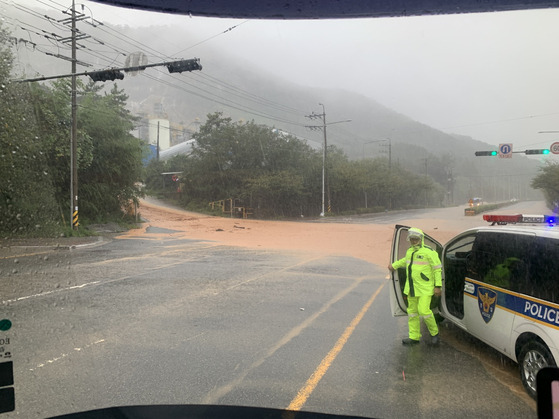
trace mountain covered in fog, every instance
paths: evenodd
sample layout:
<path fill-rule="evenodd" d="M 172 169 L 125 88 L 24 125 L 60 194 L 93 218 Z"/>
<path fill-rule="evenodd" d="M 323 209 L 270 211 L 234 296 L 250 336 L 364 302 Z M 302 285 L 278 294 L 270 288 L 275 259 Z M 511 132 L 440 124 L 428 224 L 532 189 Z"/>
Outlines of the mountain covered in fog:
<path fill-rule="evenodd" d="M 165 67 L 150 68 L 137 75 L 128 74 L 116 83 L 129 97 L 129 107 L 133 113 L 147 117 L 164 117 L 174 124 L 194 131 L 199 123 L 204 123 L 207 114 L 219 111 L 235 120 L 251 120 L 277 128 L 303 138 L 318 147 L 322 146 L 323 134 L 321 130 L 311 130 L 306 126 L 323 124 L 321 119 L 307 117 L 325 111 L 327 125 L 328 144 L 341 148 L 352 159 L 383 157 L 390 156 L 393 164 L 401 165 L 419 174 L 431 175 L 441 184 L 450 178 L 468 194 L 480 195 L 477 191 L 488 176 L 509 176 L 507 183 L 519 184 L 518 190 L 527 190 L 530 181 L 537 172 L 541 162 L 517 155 L 512 159 L 474 157 L 474 151 L 495 149 L 495 145 L 490 145 L 473 138 L 449 134 L 429 127 L 379 103 L 373 98 L 333 87 L 326 89 L 298 85 L 289 80 L 275 76 L 235 57 L 234 52 L 205 47 L 197 50 L 196 55 L 203 67 L 202 71 L 169 75 Z M 103 32 L 95 36 L 111 33 L 118 33 L 122 44 L 111 38 L 111 48 L 116 51 L 142 52 L 149 56 L 158 51 L 162 61 L 183 58 L 195 58 L 187 52 L 176 58 L 169 58 L 175 53 L 165 35 L 172 34 L 172 39 L 189 39 L 188 27 L 135 28 L 105 25 Z M 15 70 L 26 77 L 70 73 L 70 63 L 29 49 L 23 51 L 19 43 Z M 89 52 L 90 48 L 83 48 L 78 51 L 78 60 L 91 63 L 91 67 L 80 67 L 77 72 L 124 66 L 124 58 L 117 59 Z M 32 21 L 32 16 L 24 15 L 8 21 L 7 29 L 18 32 L 20 25 L 8 24 L 17 21 Z M 387 141 L 379 140 L 390 138 L 390 155 Z M 160 33 L 161 37 L 153 38 L 152 33 Z M 149 46 L 150 51 L 141 51 L 144 46 Z M 113 82 L 106 82 L 106 87 L 111 88 Z M 20 37 L 23 33 L 15 33 L 15 38 Z M 39 18 L 35 25 L 42 25 Z"/>

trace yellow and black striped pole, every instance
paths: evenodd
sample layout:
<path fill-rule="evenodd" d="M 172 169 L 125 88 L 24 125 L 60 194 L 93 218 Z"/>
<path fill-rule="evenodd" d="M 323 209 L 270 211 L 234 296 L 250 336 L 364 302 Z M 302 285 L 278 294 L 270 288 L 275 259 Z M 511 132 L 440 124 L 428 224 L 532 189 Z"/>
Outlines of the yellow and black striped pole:
<path fill-rule="evenodd" d="M 73 213 L 73 226 L 74 230 L 75 228 L 76 230 L 79 225 L 78 216 L 78 211 L 77 207 L 76 207 Z"/>

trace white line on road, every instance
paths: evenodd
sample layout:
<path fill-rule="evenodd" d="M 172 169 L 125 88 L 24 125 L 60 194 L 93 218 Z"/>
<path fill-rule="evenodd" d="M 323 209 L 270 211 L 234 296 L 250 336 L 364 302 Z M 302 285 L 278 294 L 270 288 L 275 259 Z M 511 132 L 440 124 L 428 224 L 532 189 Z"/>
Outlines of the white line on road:
<path fill-rule="evenodd" d="M 21 297 L 16 298 L 2 301 L 2 304 L 13 303 L 11 302 L 16 302 L 32 298 L 40 297 L 56 293 L 61 292 L 77 289 L 80 289 L 89 286 L 95 285 L 100 283 L 102 281 L 95 281 L 83 284 L 54 290 Z"/>
<path fill-rule="evenodd" d="M 146 275 L 151 273 L 155 270 L 162 269 L 186 263 L 186 260 L 182 260 L 180 261 L 174 262 L 150 268 L 145 272 L 141 273 L 137 273 L 133 275 L 128 275 L 123 277 L 102 281 L 94 281 L 82 284 L 64 288 L 61 288 L 49 291 L 44 292 L 2 301 L 2 304 L 12 303 L 34 298 L 41 297 L 57 293 L 85 288 L 91 286 L 101 285 L 108 284 L 116 282 Z"/>
<path fill-rule="evenodd" d="M 45 367 L 69 356 L 70 356 L 71 352 L 69 353 L 64 353 L 59 356 L 55 357 L 37 365 L 35 368 L 31 368 L 28 370 L 33 371 L 37 369 Z M 105 339 L 100 339 L 98 340 L 93 342 L 82 347 L 77 347 L 73 348 L 75 352 L 79 352 L 83 350 L 98 344 L 106 342 L 105 341 Z"/>

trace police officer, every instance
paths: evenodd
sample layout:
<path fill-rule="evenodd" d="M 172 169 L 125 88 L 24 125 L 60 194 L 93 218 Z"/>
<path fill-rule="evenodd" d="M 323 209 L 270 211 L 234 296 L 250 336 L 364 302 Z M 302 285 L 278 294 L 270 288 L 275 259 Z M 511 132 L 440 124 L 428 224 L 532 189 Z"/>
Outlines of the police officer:
<path fill-rule="evenodd" d="M 424 244 L 424 235 L 421 229 L 415 228 L 409 228 L 407 239 L 410 243 L 410 247 L 407 251 L 405 257 L 387 266 L 390 272 L 400 268 L 406 268 L 407 275 L 404 289 L 408 302 L 408 317 L 409 337 L 402 340 L 403 345 L 419 344 L 421 338 L 420 325 L 420 316 L 428 328 L 431 338 L 430 344 L 435 345 L 439 343 L 438 326 L 430 308 L 432 296 L 440 296 L 442 283 L 441 272 L 441 263 L 437 252 Z"/>

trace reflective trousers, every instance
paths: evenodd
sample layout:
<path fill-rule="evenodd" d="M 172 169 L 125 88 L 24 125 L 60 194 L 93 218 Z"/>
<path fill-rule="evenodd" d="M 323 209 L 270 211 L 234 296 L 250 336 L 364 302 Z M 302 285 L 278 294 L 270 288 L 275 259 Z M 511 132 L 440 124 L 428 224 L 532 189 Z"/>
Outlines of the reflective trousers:
<path fill-rule="evenodd" d="M 408 296 L 408 307 L 407 311 L 408 315 L 409 339 L 420 340 L 421 336 L 420 325 L 420 317 L 423 318 L 431 336 L 434 336 L 438 334 L 438 327 L 430 307 L 432 296 L 428 295 L 427 296 L 411 297 Z"/>

